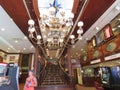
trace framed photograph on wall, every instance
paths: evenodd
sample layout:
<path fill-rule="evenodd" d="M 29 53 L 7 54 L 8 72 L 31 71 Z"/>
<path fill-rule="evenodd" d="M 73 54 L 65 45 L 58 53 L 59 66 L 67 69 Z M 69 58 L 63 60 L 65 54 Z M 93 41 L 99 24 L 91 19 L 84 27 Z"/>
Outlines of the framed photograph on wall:
<path fill-rule="evenodd" d="M 10 56 L 10 60 L 8 61 L 15 61 L 15 56 Z"/>
<path fill-rule="evenodd" d="M 99 31 L 96 35 L 97 45 L 98 45 L 104 41 L 105 37 L 103 30 Z"/>
<path fill-rule="evenodd" d="M 111 26 L 109 23 L 108 25 L 107 25 L 100 31 L 96 34 L 96 38 L 97 44 L 98 45 L 104 41 L 108 39 L 112 36 L 114 35 L 112 31 Z"/>
<path fill-rule="evenodd" d="M 92 46 L 95 47 L 96 45 L 96 37 L 94 36 L 91 41 L 92 41 Z"/>
<path fill-rule="evenodd" d="M 111 37 L 112 35 L 113 37 L 113 31 L 112 33 L 111 25 L 109 24 L 107 25 L 103 28 L 105 38 L 103 39 L 107 39 Z"/>

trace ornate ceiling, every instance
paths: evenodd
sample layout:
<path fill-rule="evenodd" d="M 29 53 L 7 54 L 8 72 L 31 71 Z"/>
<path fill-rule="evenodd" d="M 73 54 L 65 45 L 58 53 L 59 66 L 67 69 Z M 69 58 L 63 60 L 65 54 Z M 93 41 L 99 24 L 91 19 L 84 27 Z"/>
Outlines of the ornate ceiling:
<path fill-rule="evenodd" d="M 28 36 L 29 32 L 28 34 L 28 21 L 31 17 L 35 22 L 35 26 L 37 30 L 37 32 L 41 34 L 41 30 L 40 29 L 38 20 L 40 19 L 40 14 L 38 8 L 38 1 L 36 0 L 9 0 L 11 1 L 5 0 L 0 0 L 0 4 L 10 16 L 17 25 L 26 36 Z M 100 17 L 116 0 L 74 0 L 72 11 L 74 13 L 74 17 L 73 22 L 74 20 L 73 26 L 74 28 L 72 32 L 72 28 L 69 34 L 66 38 L 66 43 L 68 39 L 70 34 L 74 33 L 77 37 L 77 29 L 78 29 L 77 25 L 75 25 L 76 20 L 80 21 L 80 20 L 84 22 L 84 24 L 83 29 L 85 34 L 89 29 Z M 61 54 L 65 52 L 66 52 L 66 47 L 63 47 L 60 51 L 59 55 L 63 55 Z M 46 53 L 46 47 L 45 49 L 44 45 L 41 45 L 43 51 L 42 52 Z M 52 53 L 54 53 L 50 56 L 55 57 L 56 53 L 55 51 L 51 51 L 50 54 Z M 83 7 L 84 5 L 84 9 Z M 57 56 L 59 57 L 61 56 Z"/>

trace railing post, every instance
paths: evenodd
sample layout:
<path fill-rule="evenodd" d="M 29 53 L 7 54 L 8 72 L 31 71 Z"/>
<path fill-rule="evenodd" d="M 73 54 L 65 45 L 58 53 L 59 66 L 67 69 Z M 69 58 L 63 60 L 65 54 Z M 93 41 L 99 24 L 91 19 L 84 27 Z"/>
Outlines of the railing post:
<path fill-rule="evenodd" d="M 68 70 L 69 76 L 70 86 L 73 86 L 72 77 L 72 69 L 71 56 L 71 47 L 68 47 L 67 50 L 67 58 L 68 66 Z"/>
<path fill-rule="evenodd" d="M 37 74 L 38 62 L 39 49 L 37 45 L 35 48 L 34 61 L 34 68 L 35 74 Z"/>

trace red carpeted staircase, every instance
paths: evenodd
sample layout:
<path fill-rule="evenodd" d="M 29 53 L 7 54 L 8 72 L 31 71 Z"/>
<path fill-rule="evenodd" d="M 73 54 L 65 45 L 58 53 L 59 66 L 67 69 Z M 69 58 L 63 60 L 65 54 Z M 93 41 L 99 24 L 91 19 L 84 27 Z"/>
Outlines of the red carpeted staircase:
<path fill-rule="evenodd" d="M 60 76 L 59 71 L 59 66 L 57 65 L 50 65 L 46 68 L 47 72 L 46 76 L 41 85 L 41 86 L 50 85 L 64 85 L 65 84 Z"/>
<path fill-rule="evenodd" d="M 47 72 L 45 78 L 39 87 L 35 87 L 35 90 L 74 90 L 74 88 L 69 87 L 66 83 L 65 84 L 61 77 L 59 73 L 59 69 L 60 69 L 58 65 L 55 65 L 51 64 L 53 65 L 48 65 L 46 69 Z"/>

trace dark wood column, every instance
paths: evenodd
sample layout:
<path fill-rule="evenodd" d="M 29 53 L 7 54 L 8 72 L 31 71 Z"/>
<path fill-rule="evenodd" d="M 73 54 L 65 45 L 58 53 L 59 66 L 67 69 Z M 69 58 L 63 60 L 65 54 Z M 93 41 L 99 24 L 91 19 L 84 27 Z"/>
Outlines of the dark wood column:
<path fill-rule="evenodd" d="M 21 52 L 19 55 L 18 66 L 21 66 L 22 56 Z"/>
<path fill-rule="evenodd" d="M 39 49 L 37 45 L 35 49 L 34 60 L 34 68 L 35 74 L 37 74 L 37 70 L 38 64 L 37 65 L 38 61 Z"/>
<path fill-rule="evenodd" d="M 68 66 L 68 70 L 70 82 L 70 86 L 73 86 L 72 79 L 72 69 L 71 56 L 71 47 L 68 47 L 67 50 L 67 56 Z"/>
<path fill-rule="evenodd" d="M 32 66 L 32 53 L 30 53 L 29 56 L 29 70 L 31 70 Z"/>

